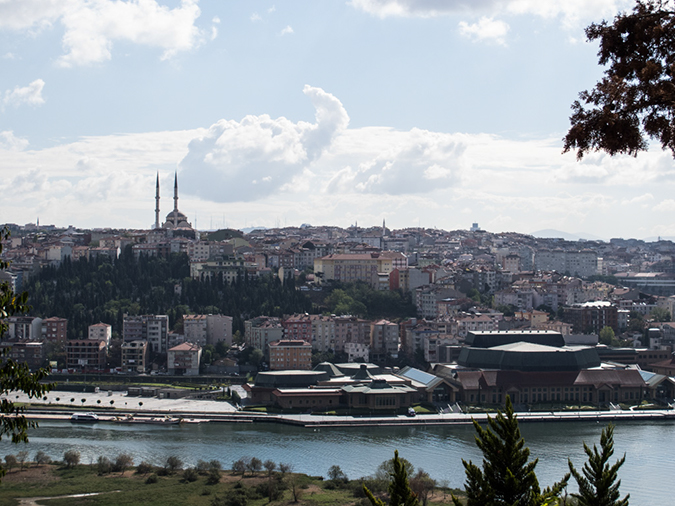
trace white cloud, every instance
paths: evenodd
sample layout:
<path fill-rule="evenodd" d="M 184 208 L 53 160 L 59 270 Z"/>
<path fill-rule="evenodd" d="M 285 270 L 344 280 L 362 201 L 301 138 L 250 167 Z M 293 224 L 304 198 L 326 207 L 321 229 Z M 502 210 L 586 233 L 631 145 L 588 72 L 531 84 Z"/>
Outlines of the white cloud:
<path fill-rule="evenodd" d="M 24 87 L 17 86 L 12 90 L 6 90 L 3 100 L 3 106 L 12 106 L 17 107 L 24 104 L 35 106 L 41 105 L 45 103 L 42 93 L 45 83 L 42 79 L 37 79 Z"/>
<path fill-rule="evenodd" d="M 281 30 L 280 34 L 281 36 L 289 34 L 293 34 L 294 32 L 293 28 L 289 25 L 288 25 L 283 29 Z"/>
<path fill-rule="evenodd" d="M 262 19 L 260 15 L 256 12 L 255 12 L 250 16 L 250 20 L 253 22 L 261 21 Z"/>
<path fill-rule="evenodd" d="M 0 149 L 4 150 L 13 151 L 20 151 L 26 148 L 29 144 L 28 140 L 21 138 L 15 136 L 12 131 L 0 131 Z"/>
<path fill-rule="evenodd" d="M 509 25 L 505 22 L 484 16 L 480 18 L 479 22 L 470 25 L 463 21 L 459 23 L 460 34 L 475 41 L 493 41 L 502 45 L 506 45 L 506 36 L 509 30 Z"/>
<path fill-rule="evenodd" d="M 613 17 L 619 10 L 629 8 L 634 4 L 629 0 L 570 0 L 563 2 L 557 2 L 537 0 L 361 0 L 352 0 L 348 3 L 355 8 L 382 18 L 391 17 L 435 17 L 454 14 L 464 14 L 468 12 L 498 14 L 510 13 L 515 14 L 532 14 L 546 18 L 562 17 L 566 24 L 577 24 L 580 20 L 597 19 L 604 17 Z"/>
<path fill-rule="evenodd" d="M 356 192 L 360 193 L 397 195 L 423 193 L 450 187 L 458 183 L 463 162 L 463 155 L 467 145 L 450 134 L 440 134 L 418 129 L 413 129 L 403 134 L 396 142 L 392 134 L 388 147 L 372 158 L 362 158 L 353 169 L 351 164 L 338 171 L 327 184 L 326 190 L 330 193 Z M 361 134 L 368 138 L 368 129 L 362 129 Z"/>
<path fill-rule="evenodd" d="M 200 14 L 197 0 L 181 0 L 180 5 L 172 9 L 162 5 L 155 0 L 6 0 L 0 2 L 0 27 L 15 30 L 42 29 L 60 21 L 65 29 L 62 42 L 65 53 L 57 60 L 59 65 L 66 67 L 102 62 L 111 58 L 111 49 L 116 40 L 163 49 L 161 59 L 167 59 L 182 51 L 187 51 L 199 46 L 207 36 L 194 25 Z M 213 27 L 210 36 L 214 37 Z"/>
<path fill-rule="evenodd" d="M 624 199 L 621 203 L 621 205 L 633 205 L 640 204 L 644 207 L 646 207 L 647 203 L 654 200 L 654 196 L 650 193 L 646 193 L 629 199 Z"/>
<path fill-rule="evenodd" d="M 666 199 L 661 202 L 652 208 L 654 211 L 667 213 L 671 213 L 675 212 L 675 200 L 671 199 Z"/>
<path fill-rule="evenodd" d="M 267 13 L 270 14 L 276 11 L 276 7 L 274 5 L 272 6 L 271 7 L 267 9 Z"/>
<path fill-rule="evenodd" d="M 266 115 L 245 117 L 241 122 L 222 120 L 211 126 L 206 134 L 194 139 L 189 145 L 189 153 L 180 163 L 186 182 L 183 187 L 189 192 L 215 202 L 247 201 L 259 199 L 276 192 L 299 175 L 330 146 L 335 136 L 348 127 L 349 118 L 340 101 L 332 95 L 318 88 L 306 86 L 303 91 L 315 107 L 316 123 L 299 122 L 294 123 L 284 117 L 273 119 Z M 199 183 L 205 179 L 212 181 L 208 186 Z"/>

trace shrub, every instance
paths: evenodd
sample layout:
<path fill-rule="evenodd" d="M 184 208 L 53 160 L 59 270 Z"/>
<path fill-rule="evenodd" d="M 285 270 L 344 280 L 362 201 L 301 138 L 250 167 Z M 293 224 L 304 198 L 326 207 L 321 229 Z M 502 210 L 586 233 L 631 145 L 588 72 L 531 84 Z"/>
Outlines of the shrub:
<path fill-rule="evenodd" d="M 240 459 L 232 463 L 232 471 L 235 475 L 239 473 L 244 474 L 247 468 L 246 463 L 244 459 Z"/>
<path fill-rule="evenodd" d="M 138 465 L 136 469 L 136 473 L 145 475 L 152 471 L 153 470 L 153 466 L 147 462 L 143 461 Z"/>
<path fill-rule="evenodd" d="M 183 468 L 183 463 L 182 461 L 179 457 L 175 456 L 169 456 L 167 459 L 165 468 L 170 472 L 168 473 L 172 473 Z"/>
<path fill-rule="evenodd" d="M 210 469 L 206 483 L 209 485 L 214 485 L 220 482 L 221 476 L 220 471 L 217 469 L 213 468 L 211 469 Z"/>
<path fill-rule="evenodd" d="M 199 460 L 196 465 L 195 468 L 198 473 L 202 475 L 206 475 L 208 473 L 209 467 L 209 463 L 203 460 Z"/>
<path fill-rule="evenodd" d="M 97 463 L 97 470 L 99 475 L 102 475 L 110 473 L 112 469 L 112 462 L 108 458 L 103 456 L 99 456 Z"/>
<path fill-rule="evenodd" d="M 51 463 L 51 458 L 44 452 L 40 450 L 35 455 L 34 459 L 36 463 L 39 467 L 39 465 L 47 464 Z"/>
<path fill-rule="evenodd" d="M 11 469 L 17 465 L 17 460 L 16 456 L 12 455 L 6 455 L 5 457 L 5 461 L 6 465 L 9 469 L 11 473 Z"/>
<path fill-rule="evenodd" d="M 122 474 L 129 466 L 133 465 L 133 458 L 129 455 L 124 453 L 117 456 L 113 468 L 113 470 Z"/>
<path fill-rule="evenodd" d="M 69 468 L 77 465 L 80 461 L 80 453 L 75 450 L 69 450 L 64 453 L 64 461 L 65 465 Z"/>
<path fill-rule="evenodd" d="M 183 481 L 186 482 L 193 482 L 198 480 L 199 475 L 198 471 L 194 468 L 188 468 L 183 471 Z"/>
<path fill-rule="evenodd" d="M 145 482 L 147 484 L 153 484 L 158 482 L 158 478 L 157 474 L 150 474 L 152 475 L 148 476 Z"/>

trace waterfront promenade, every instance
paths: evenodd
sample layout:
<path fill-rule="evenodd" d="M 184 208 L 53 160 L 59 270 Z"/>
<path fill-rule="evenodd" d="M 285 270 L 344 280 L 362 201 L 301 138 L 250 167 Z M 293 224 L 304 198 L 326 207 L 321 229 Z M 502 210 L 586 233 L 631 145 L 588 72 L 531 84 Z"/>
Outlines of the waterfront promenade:
<path fill-rule="evenodd" d="M 101 421 L 114 421 L 116 417 L 132 414 L 138 418 L 162 416 L 181 417 L 192 422 L 231 422 L 235 423 L 274 422 L 309 427 L 390 426 L 460 425 L 472 423 L 472 418 L 482 423 L 487 419 L 488 413 L 472 413 L 419 414 L 413 417 L 402 415 L 378 415 L 374 413 L 368 416 L 340 416 L 305 414 L 270 414 L 239 411 L 228 402 L 186 399 L 161 399 L 154 397 L 131 397 L 122 392 L 77 393 L 56 391 L 48 394 L 46 400 L 29 399 L 25 394 L 19 393 L 5 396 L 15 403 L 30 403 L 33 407 L 26 415 L 33 420 L 56 419 L 67 420 L 74 411 L 90 410 L 98 413 Z M 539 412 L 520 412 L 516 414 L 521 422 L 597 421 L 602 422 L 625 420 L 675 420 L 675 410 L 637 410 L 595 411 L 577 411 Z"/>

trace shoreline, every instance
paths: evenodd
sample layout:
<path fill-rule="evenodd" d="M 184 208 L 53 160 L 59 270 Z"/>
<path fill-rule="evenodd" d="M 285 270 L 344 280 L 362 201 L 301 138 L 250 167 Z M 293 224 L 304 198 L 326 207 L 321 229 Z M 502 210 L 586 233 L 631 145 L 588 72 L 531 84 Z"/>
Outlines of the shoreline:
<path fill-rule="evenodd" d="M 101 410 L 97 413 L 100 423 L 125 423 L 118 420 L 128 414 L 133 415 L 136 423 L 156 424 L 156 419 L 168 416 L 182 419 L 183 424 L 214 423 L 276 423 L 311 428 L 344 428 L 353 427 L 408 426 L 469 425 L 475 420 L 485 424 L 489 415 L 494 418 L 495 414 L 483 413 L 466 414 L 462 413 L 418 415 L 414 417 L 399 415 L 375 416 L 346 416 L 303 414 L 273 414 L 238 412 L 225 414 L 216 412 L 136 411 L 126 413 L 105 411 Z M 659 421 L 675 421 L 675 410 L 645 410 L 643 411 L 575 411 L 553 412 L 522 412 L 516 413 L 519 423 L 581 422 L 598 421 L 609 422 L 642 420 Z M 38 422 L 44 420 L 70 421 L 71 412 L 82 412 L 82 410 L 53 410 L 38 408 L 31 408 L 24 413 L 27 419 Z"/>
<path fill-rule="evenodd" d="M 274 414 L 239 411 L 228 402 L 203 400 L 167 399 L 144 397 L 130 397 L 122 393 L 89 393 L 51 392 L 46 399 L 30 399 L 25 394 L 0 396 L 16 403 L 30 404 L 23 415 L 30 420 L 61 420 L 68 421 L 73 412 L 95 412 L 103 423 L 116 423 L 115 419 L 131 415 L 140 423 L 151 418 L 182 418 L 184 423 L 275 423 L 306 427 L 358 427 L 403 426 L 470 425 L 475 420 L 484 424 L 489 416 L 495 417 L 496 413 L 474 413 L 418 414 L 413 417 L 402 415 L 378 415 L 374 413 L 369 416 L 302 414 Z M 655 410 L 623 410 L 607 411 L 601 410 L 517 412 L 519 423 L 545 423 L 550 422 L 646 420 L 657 421 L 675 421 L 675 410 L 671 409 Z"/>

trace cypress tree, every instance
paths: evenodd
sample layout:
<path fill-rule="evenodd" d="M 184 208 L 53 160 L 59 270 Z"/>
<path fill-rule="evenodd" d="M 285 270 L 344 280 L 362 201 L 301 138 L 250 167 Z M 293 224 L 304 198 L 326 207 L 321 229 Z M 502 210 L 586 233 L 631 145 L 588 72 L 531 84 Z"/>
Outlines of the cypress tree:
<path fill-rule="evenodd" d="M 400 461 L 397 449 L 394 454 L 393 465 L 393 472 L 391 475 L 391 481 L 389 487 L 390 499 L 389 506 L 419 506 L 417 496 L 410 487 L 406 469 L 404 463 Z M 364 485 L 364 492 L 373 506 L 385 506 L 385 503 L 380 499 L 376 498 L 368 488 Z"/>
<path fill-rule="evenodd" d="M 540 506 L 555 503 L 562 490 L 566 486 L 569 475 L 565 476 L 562 481 L 541 492 L 535 472 L 537 460 L 529 461 L 530 451 L 524 444 L 510 398 L 507 395 L 504 414 L 500 410 L 495 418 L 488 417 L 488 426 L 485 430 L 474 420 L 474 426 L 477 433 L 475 442 L 484 455 L 482 469 L 470 461 L 462 460 L 466 475 L 465 489 L 467 497 L 467 506 Z M 459 500 L 453 496 L 453 500 L 456 505 L 460 504 Z"/>
<path fill-rule="evenodd" d="M 613 434 L 614 428 L 612 423 L 601 432 L 600 452 L 595 444 L 592 449 L 584 442 L 584 450 L 588 458 L 582 469 L 583 474 L 577 471 L 569 459 L 568 463 L 571 473 L 578 485 L 579 494 L 572 494 L 577 500 L 579 506 L 628 506 L 629 494 L 620 500 L 619 486 L 621 482 L 618 478 L 618 471 L 625 461 L 625 455 L 611 466 L 608 462 L 614 452 L 613 443 Z"/>

